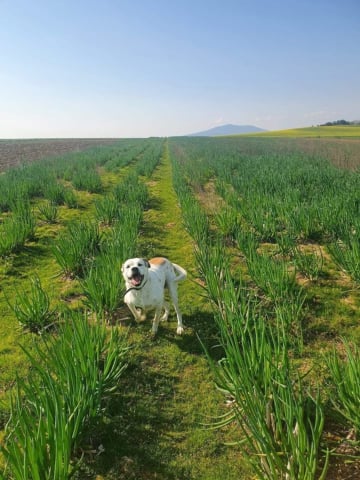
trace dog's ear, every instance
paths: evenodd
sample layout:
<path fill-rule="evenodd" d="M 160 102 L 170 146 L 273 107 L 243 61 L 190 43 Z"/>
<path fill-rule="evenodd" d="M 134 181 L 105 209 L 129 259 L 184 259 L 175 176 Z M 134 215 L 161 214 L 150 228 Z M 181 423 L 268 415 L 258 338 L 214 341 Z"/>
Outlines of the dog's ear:
<path fill-rule="evenodd" d="M 150 268 L 150 264 L 148 260 L 144 258 L 143 260 L 145 264 L 146 267 L 149 268 Z"/>

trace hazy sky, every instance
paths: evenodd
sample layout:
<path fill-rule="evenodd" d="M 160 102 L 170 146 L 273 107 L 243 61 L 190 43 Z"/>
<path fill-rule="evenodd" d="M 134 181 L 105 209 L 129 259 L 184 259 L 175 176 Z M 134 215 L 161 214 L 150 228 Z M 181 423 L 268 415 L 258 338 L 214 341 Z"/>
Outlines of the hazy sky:
<path fill-rule="evenodd" d="M 270 130 L 308 126 L 344 118 L 348 120 L 360 119 L 360 0 L 166 0 L 62 0 L 0 0 L 0 138 L 79 137 L 139 137 L 181 135 L 227 123 L 255 125 Z"/>

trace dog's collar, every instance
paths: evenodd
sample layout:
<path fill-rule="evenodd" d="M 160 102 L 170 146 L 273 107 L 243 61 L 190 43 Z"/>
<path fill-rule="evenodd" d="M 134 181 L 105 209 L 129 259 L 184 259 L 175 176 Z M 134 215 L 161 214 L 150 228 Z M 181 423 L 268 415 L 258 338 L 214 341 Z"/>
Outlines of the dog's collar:
<path fill-rule="evenodd" d="M 147 279 L 141 286 L 137 287 L 133 286 L 135 287 L 131 287 L 126 290 L 124 294 L 124 296 L 129 292 L 133 290 L 140 290 L 144 287 L 147 282 Z"/>

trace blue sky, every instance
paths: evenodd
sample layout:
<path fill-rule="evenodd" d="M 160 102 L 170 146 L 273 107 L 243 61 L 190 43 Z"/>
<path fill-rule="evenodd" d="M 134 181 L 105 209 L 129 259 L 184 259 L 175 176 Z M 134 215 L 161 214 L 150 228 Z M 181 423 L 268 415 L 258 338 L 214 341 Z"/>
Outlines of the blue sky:
<path fill-rule="evenodd" d="M 360 0 L 224 0 L 220 1 L 110 0 L 98 1 L 0 0 L 0 138 L 121 137 L 137 137 L 181 135 L 227 123 L 255 125 L 270 130 L 308 126 L 339 119 L 360 120 Z"/>

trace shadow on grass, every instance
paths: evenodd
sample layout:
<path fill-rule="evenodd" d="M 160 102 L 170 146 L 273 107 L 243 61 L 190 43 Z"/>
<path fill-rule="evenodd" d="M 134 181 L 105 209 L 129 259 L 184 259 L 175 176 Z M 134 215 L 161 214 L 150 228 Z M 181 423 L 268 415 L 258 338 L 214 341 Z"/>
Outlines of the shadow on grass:
<path fill-rule="evenodd" d="M 176 430 L 176 425 L 182 422 L 175 410 L 170 410 L 165 406 L 174 397 L 174 391 L 177 380 L 175 376 L 170 376 L 165 372 L 157 371 L 157 366 L 152 365 L 148 356 L 144 355 L 136 358 L 136 363 L 129 366 L 120 386 L 120 395 L 108 405 L 108 415 L 96 429 L 96 438 L 91 439 L 92 451 L 104 452 L 100 455 L 94 455 L 92 459 L 86 458 L 87 467 L 93 465 L 93 472 L 99 475 L 106 475 L 106 479 L 153 479 L 170 480 L 180 478 L 184 478 L 182 468 L 174 467 L 173 463 L 176 439 L 169 442 L 169 429 Z M 84 472 L 78 477 L 84 479 Z"/>
<path fill-rule="evenodd" d="M 45 246 L 38 243 L 33 243 L 35 244 L 27 245 L 22 248 L 16 253 L 10 256 L 7 262 L 6 273 L 6 277 L 9 279 L 11 276 L 17 279 L 28 276 L 29 274 L 33 273 L 37 266 L 44 264 L 48 261 L 49 255 L 49 249 Z"/>
<path fill-rule="evenodd" d="M 146 204 L 145 211 L 153 209 L 159 211 L 163 206 L 163 202 L 160 198 L 155 196 L 151 196 L 148 200 Z"/>
<path fill-rule="evenodd" d="M 175 344 L 182 351 L 192 355 L 205 356 L 204 346 L 207 350 L 209 355 L 215 360 L 219 360 L 222 356 L 223 352 L 219 344 L 218 330 L 213 317 L 213 314 L 205 312 L 201 310 L 196 310 L 191 315 L 187 314 L 183 314 L 184 334 L 180 336 L 176 334 L 177 322 L 176 316 L 172 311 L 168 322 L 160 322 L 158 332 L 154 341 L 160 341 L 165 340 L 172 344 Z M 152 312 L 148 313 L 148 317 L 144 322 L 138 323 L 133 319 L 131 314 L 125 305 L 121 310 L 120 317 L 124 318 L 123 327 L 131 329 L 132 332 L 146 332 L 150 339 L 151 335 L 150 333 L 152 322 Z M 114 324 L 118 323 L 115 320 Z"/>
<path fill-rule="evenodd" d="M 205 356 L 204 347 L 213 360 L 218 360 L 223 356 L 223 351 L 219 344 L 218 330 L 212 314 L 200 310 L 195 312 L 191 315 L 184 315 L 183 319 L 185 328 L 185 332 L 182 336 L 176 335 L 176 318 L 171 318 L 171 323 L 175 326 L 167 330 L 162 334 L 170 341 L 176 343 L 179 349 L 189 354 L 196 355 Z"/>

